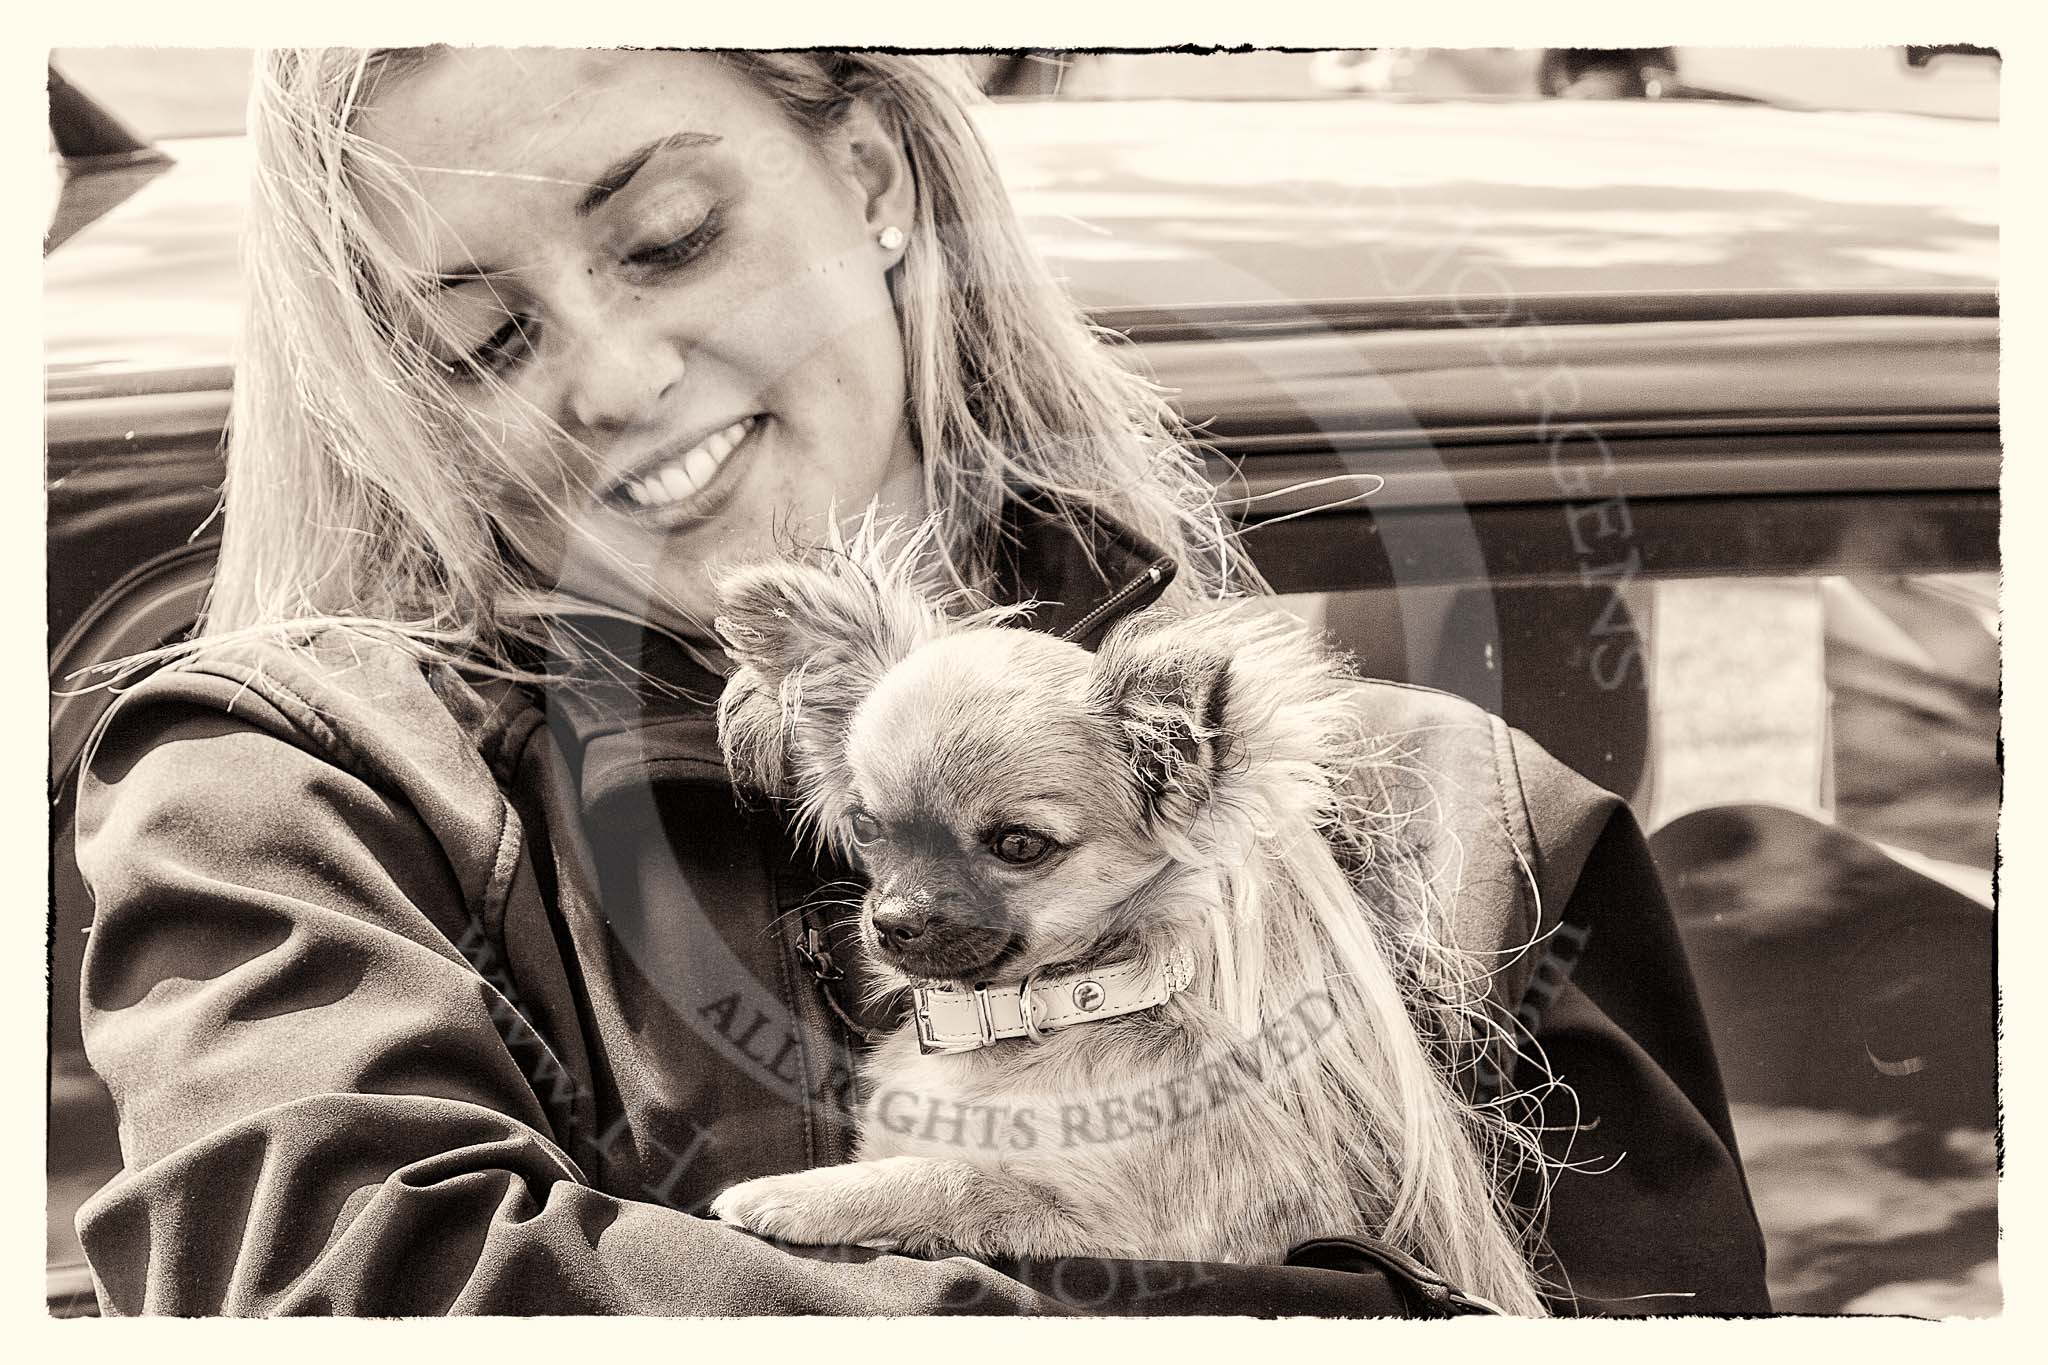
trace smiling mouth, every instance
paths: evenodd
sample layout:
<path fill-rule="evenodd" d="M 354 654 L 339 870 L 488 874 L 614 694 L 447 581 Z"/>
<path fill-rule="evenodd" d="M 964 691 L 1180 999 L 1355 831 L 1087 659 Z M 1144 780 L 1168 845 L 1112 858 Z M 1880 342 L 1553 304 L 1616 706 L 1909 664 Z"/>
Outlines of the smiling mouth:
<path fill-rule="evenodd" d="M 740 445 L 751 435 L 760 422 L 759 414 L 745 417 L 713 433 L 689 449 L 642 463 L 610 486 L 602 496 L 609 506 L 637 513 L 671 513 L 699 502 Z"/>

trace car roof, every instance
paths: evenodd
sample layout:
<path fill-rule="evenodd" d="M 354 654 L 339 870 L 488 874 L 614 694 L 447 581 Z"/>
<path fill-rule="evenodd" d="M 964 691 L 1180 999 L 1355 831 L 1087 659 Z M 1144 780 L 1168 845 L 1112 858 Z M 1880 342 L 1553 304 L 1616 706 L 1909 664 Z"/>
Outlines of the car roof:
<path fill-rule="evenodd" d="M 1554 294 L 1994 288 L 1997 280 L 1997 123 L 1893 113 L 1791 110 L 1734 102 L 1329 100 L 1004 103 L 977 114 L 1029 233 L 1082 303 L 1098 313 L 1200 311 L 1420 297 L 1488 302 Z M 177 388 L 180 376 L 228 364 L 236 320 L 236 238 L 247 181 L 246 144 L 239 136 L 165 142 L 174 164 L 56 247 L 45 263 L 45 359 L 52 393 Z"/>

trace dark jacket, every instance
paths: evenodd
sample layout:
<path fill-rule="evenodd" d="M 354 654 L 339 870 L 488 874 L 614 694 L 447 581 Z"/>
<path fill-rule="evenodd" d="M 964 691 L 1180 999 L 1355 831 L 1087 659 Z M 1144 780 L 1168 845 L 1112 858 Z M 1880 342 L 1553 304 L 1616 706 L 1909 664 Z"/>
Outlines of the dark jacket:
<path fill-rule="evenodd" d="M 720 684 L 657 634 L 604 643 L 639 666 L 635 682 L 584 675 L 547 689 L 469 683 L 362 636 L 328 634 L 307 650 L 227 650 L 151 677 L 119 705 L 83 781 L 77 855 L 97 905 L 81 991 L 85 1046 L 117 1103 L 125 1168 L 78 1216 L 103 1308 L 110 1313 L 1014 1312 L 1375 1313 L 1391 1304 L 1358 1245 L 1323 1241 L 1280 1268 L 1088 1261 L 998 1267 L 843 1250 L 789 1252 L 699 1216 L 718 1190 L 745 1178 L 849 1159 L 848 1100 L 861 1033 L 888 1024 L 857 1009 L 841 917 L 858 895 L 794 852 L 775 814 L 734 798 L 708 709 Z M 1627 809 L 1470 704 L 1417 687 L 1366 684 L 1364 704 L 1427 782 L 1434 818 L 1416 851 L 1450 878 L 1460 941 L 1498 955 L 1497 998 L 1519 1010 L 1561 1081 L 1543 1117 L 1574 1164 L 1553 1189 L 1547 1223 L 1562 1311 L 1765 1311 L 1761 1247 L 1701 1013 L 1644 844 Z M 1050 521 L 1031 523 L 1009 581 L 1049 605 L 1032 624 L 1093 639 L 1153 596 L 1151 550 L 1105 528 L 1088 554 Z"/>

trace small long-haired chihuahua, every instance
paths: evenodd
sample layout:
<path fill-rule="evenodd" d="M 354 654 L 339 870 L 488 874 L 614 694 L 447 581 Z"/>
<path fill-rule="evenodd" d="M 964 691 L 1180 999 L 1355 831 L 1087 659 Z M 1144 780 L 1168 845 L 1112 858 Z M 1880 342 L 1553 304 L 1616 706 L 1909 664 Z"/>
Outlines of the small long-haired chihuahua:
<path fill-rule="evenodd" d="M 861 940 L 888 988 L 912 993 L 909 1022 L 877 1046 L 864 1066 L 859 1161 L 737 1184 L 711 1206 L 721 1220 L 782 1240 L 1035 1257 L 1081 1254 L 1271 1262 L 1315 1235 L 1369 1233 L 1409 1252 L 1465 1290 L 1513 1312 L 1543 1313 L 1518 1216 L 1502 1191 L 1502 1155 L 1528 1141 L 1491 1107 L 1464 1099 L 1452 1073 L 1487 1030 L 1466 986 L 1483 976 L 1410 908 L 1365 893 L 1357 870 L 1386 855 L 1389 836 L 1354 780 L 1378 752 L 1359 711 L 1356 675 L 1305 628 L 1270 607 L 1248 602 L 1180 617 L 1154 610 L 1118 626 L 1096 652 L 1013 623 L 1014 608 L 966 611 L 917 587 L 929 533 L 880 532 L 871 518 L 831 550 L 728 573 L 717 627 L 738 667 L 719 706 L 721 737 L 736 780 L 791 802 L 799 829 L 855 861 L 868 875 Z"/>

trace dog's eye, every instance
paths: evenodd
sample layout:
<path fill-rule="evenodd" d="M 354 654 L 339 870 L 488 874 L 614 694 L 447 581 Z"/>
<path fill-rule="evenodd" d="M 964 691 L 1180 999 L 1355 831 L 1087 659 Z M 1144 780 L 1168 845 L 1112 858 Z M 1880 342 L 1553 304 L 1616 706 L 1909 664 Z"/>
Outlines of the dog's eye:
<path fill-rule="evenodd" d="M 850 820 L 853 839 L 856 845 L 865 846 L 877 841 L 882 836 L 882 829 L 877 821 L 865 813 L 855 813 Z"/>
<path fill-rule="evenodd" d="M 1000 832 L 991 843 L 991 850 L 999 859 L 1014 865 L 1026 865 L 1040 860 L 1052 847 L 1052 840 L 1028 830 L 1013 828 Z"/>

